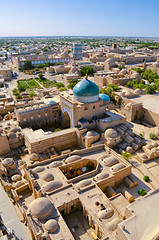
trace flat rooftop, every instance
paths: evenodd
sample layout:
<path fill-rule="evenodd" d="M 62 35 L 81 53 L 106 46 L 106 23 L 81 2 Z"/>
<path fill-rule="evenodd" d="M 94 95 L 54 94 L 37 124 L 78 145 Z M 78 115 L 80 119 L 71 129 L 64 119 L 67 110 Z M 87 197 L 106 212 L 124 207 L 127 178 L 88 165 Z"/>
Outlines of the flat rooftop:
<path fill-rule="evenodd" d="M 156 93 L 152 95 L 151 94 L 141 95 L 138 97 L 133 98 L 133 102 L 134 101 L 138 103 L 142 103 L 144 108 L 145 108 L 155 113 L 159 113 L 159 92 Z"/>
<path fill-rule="evenodd" d="M 120 228 L 124 225 L 126 230 L 122 230 L 126 238 L 126 239 L 131 240 L 131 239 L 142 240 L 159 239 L 156 237 L 159 236 L 159 189 L 158 189 L 151 193 L 151 194 L 147 195 L 141 199 L 137 200 L 129 206 L 128 205 L 128 210 L 131 212 L 133 216 L 124 221 L 123 223 L 119 224 Z"/>
<path fill-rule="evenodd" d="M 41 129 L 35 130 L 34 132 L 34 130 L 30 128 L 26 128 L 22 130 L 24 135 L 30 143 L 38 142 L 44 140 L 56 137 L 61 135 L 61 136 L 65 134 L 72 133 L 76 132 L 75 131 L 75 128 L 70 128 L 66 129 L 56 132 L 51 132 L 53 133 L 47 132 L 45 132 Z"/>
<path fill-rule="evenodd" d="M 28 227 L 27 227 L 21 222 L 20 221 L 18 216 L 15 210 L 14 206 L 8 197 L 6 193 L 3 189 L 0 183 L 0 210 L 0 214 L 4 223 L 4 225 L 12 231 L 13 230 L 15 230 L 15 234 L 18 239 L 23 239 L 28 240 L 32 239 L 31 234 Z M 6 239 L 8 239 L 7 237 Z"/>

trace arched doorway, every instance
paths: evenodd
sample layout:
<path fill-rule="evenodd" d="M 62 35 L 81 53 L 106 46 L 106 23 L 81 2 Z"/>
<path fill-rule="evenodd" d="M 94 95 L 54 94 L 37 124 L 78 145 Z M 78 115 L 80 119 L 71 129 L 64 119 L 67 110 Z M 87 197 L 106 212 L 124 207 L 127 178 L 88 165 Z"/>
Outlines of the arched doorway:
<path fill-rule="evenodd" d="M 69 115 L 67 111 L 65 111 L 64 114 L 64 128 L 70 128 L 70 119 Z"/>

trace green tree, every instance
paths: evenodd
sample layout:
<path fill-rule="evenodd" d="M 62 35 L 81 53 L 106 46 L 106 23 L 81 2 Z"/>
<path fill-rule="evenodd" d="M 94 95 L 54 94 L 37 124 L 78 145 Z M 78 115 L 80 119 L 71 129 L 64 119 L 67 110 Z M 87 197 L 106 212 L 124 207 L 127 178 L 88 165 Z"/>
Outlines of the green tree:
<path fill-rule="evenodd" d="M 14 96 L 15 95 L 16 96 L 20 94 L 18 89 L 16 88 L 15 87 L 12 91 Z"/>
<path fill-rule="evenodd" d="M 154 94 L 155 92 L 155 86 L 151 85 L 148 85 L 147 83 L 145 93 L 148 94 Z"/>
<path fill-rule="evenodd" d="M 18 88 L 19 92 L 23 92 L 26 91 L 26 87 L 22 85 L 18 85 Z"/>
<path fill-rule="evenodd" d="M 72 79 L 71 81 L 70 79 L 68 86 L 66 86 L 70 89 L 73 89 L 74 87 L 79 81 L 78 79 Z"/>
<path fill-rule="evenodd" d="M 86 74 L 89 75 L 93 75 L 94 71 L 94 68 L 91 66 L 83 66 L 81 69 L 81 76 L 85 76 Z"/>
<path fill-rule="evenodd" d="M 32 90 L 29 95 L 30 98 L 35 97 L 33 96 L 37 96 L 37 94 Z"/>
<path fill-rule="evenodd" d="M 45 47 L 43 50 L 43 52 L 47 52 L 49 50 Z"/>
<path fill-rule="evenodd" d="M 32 67 L 32 64 L 30 60 L 26 60 L 24 64 L 25 71 L 26 70 L 32 69 L 33 65 Z"/>

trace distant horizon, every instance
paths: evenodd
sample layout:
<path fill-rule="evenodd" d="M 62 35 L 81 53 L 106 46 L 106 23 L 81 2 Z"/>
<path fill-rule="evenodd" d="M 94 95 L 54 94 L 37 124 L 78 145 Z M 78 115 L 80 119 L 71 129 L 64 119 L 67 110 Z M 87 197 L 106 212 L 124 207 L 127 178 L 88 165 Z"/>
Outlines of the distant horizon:
<path fill-rule="evenodd" d="M 118 35 L 111 35 L 113 36 L 107 35 L 30 35 L 26 36 L 21 35 L 17 36 L 0 36 L 0 38 L 35 38 L 33 37 L 37 38 L 35 37 L 40 38 L 45 37 L 52 38 L 50 37 L 54 38 L 67 37 L 65 38 L 74 37 L 72 38 L 79 37 L 79 38 L 84 37 L 89 38 L 89 37 L 108 38 L 113 38 L 111 37 L 118 38 L 116 37 L 125 38 L 159 38 L 159 36 L 128 36 L 124 35 L 126 36 L 122 35 L 124 36 Z"/>

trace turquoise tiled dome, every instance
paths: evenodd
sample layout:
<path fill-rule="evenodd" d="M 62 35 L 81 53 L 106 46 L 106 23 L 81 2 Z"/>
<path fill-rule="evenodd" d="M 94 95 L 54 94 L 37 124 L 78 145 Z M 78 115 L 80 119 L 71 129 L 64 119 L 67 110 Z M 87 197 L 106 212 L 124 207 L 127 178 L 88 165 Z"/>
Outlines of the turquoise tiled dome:
<path fill-rule="evenodd" d="M 104 101 L 102 102 L 106 102 L 110 101 L 110 100 L 109 96 L 103 93 L 99 94 L 99 97 Z"/>
<path fill-rule="evenodd" d="M 84 79 L 82 80 L 76 84 L 74 88 L 73 87 L 73 92 L 74 96 L 83 97 L 90 97 L 94 96 L 99 95 L 99 89 L 97 85 L 91 81 L 87 79 Z"/>
<path fill-rule="evenodd" d="M 57 103 L 56 102 L 52 100 L 49 100 L 46 104 L 49 105 Z"/>

